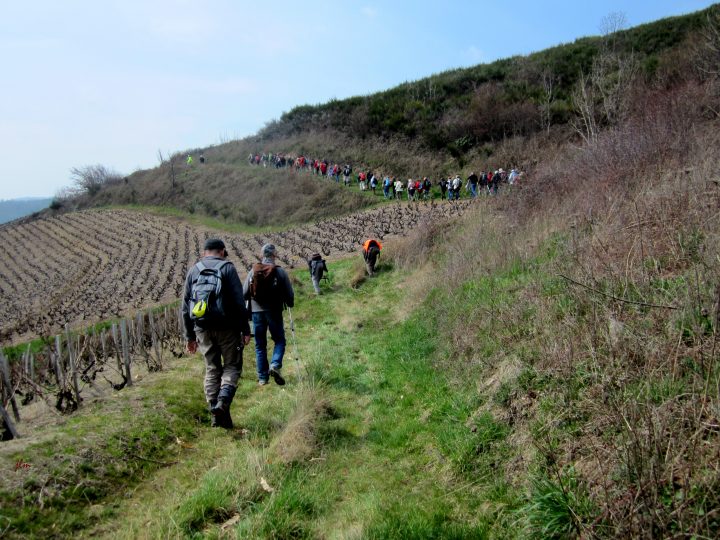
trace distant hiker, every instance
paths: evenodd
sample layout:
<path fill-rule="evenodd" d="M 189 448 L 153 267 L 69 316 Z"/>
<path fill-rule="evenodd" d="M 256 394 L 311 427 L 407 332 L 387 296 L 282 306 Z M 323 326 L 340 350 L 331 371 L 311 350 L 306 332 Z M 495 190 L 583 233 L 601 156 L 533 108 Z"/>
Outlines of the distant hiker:
<path fill-rule="evenodd" d="M 408 179 L 407 182 L 407 197 L 408 201 L 412 200 L 414 198 L 415 192 L 415 183 L 412 179 Z"/>
<path fill-rule="evenodd" d="M 376 189 L 378 184 L 378 181 L 375 175 L 373 173 L 370 179 L 370 187 L 374 195 L 376 193 Z"/>
<path fill-rule="evenodd" d="M 479 179 L 479 183 L 480 191 L 484 194 L 488 193 L 487 192 L 487 188 L 488 182 L 487 173 L 483 171 L 480 174 Z"/>
<path fill-rule="evenodd" d="M 447 182 L 445 178 L 441 178 L 438 183 L 441 191 L 441 199 L 445 199 L 448 186 Z"/>
<path fill-rule="evenodd" d="M 497 195 L 499 184 L 501 177 L 499 171 L 495 171 L 492 176 L 492 178 L 489 182 L 489 187 L 488 185 L 489 190 L 492 195 Z"/>
<path fill-rule="evenodd" d="M 201 164 L 204 164 L 205 162 L 205 158 L 203 153 L 201 152 L 199 156 L 199 160 Z"/>
<path fill-rule="evenodd" d="M 318 295 L 322 294 L 319 286 L 325 272 L 329 272 L 325 261 L 320 254 L 316 253 L 308 260 L 308 265 L 310 272 L 311 279 L 315 293 Z"/>
<path fill-rule="evenodd" d="M 399 179 L 394 182 L 394 190 L 396 199 L 402 199 L 403 186 L 403 182 Z"/>
<path fill-rule="evenodd" d="M 424 199 L 432 198 L 431 197 L 432 184 L 431 182 L 426 176 L 423 181 L 423 195 Z"/>
<path fill-rule="evenodd" d="M 343 169 L 343 179 L 345 187 L 350 185 L 352 171 L 352 167 L 348 164 L 347 163 Z"/>
<path fill-rule="evenodd" d="M 204 392 L 212 415 L 211 426 L 229 429 L 233 428 L 230 408 L 242 370 L 242 348 L 250 342 L 250 331 L 241 282 L 234 265 L 226 259 L 228 255 L 222 240 L 210 239 L 205 242 L 203 256 L 189 271 L 186 278 L 182 310 L 187 352 L 193 354 L 199 349 L 205 360 L 206 367 L 204 383 Z"/>
<path fill-rule="evenodd" d="M 453 196 L 455 200 L 459 200 L 460 196 L 460 190 L 462 186 L 462 181 L 458 173 L 454 179 L 453 179 L 451 184 Z"/>
<path fill-rule="evenodd" d="M 390 197 L 390 191 L 392 182 L 389 176 L 386 176 L 383 181 L 383 194 L 385 199 L 391 198 Z"/>
<path fill-rule="evenodd" d="M 282 311 L 285 306 L 294 308 L 294 292 L 287 273 L 283 268 L 275 264 L 277 250 L 273 244 L 265 244 L 262 248 L 262 262 L 253 264 L 243 286 L 245 298 L 250 300 L 255 341 L 257 375 L 259 385 L 265 385 L 271 376 L 277 385 L 285 385 L 285 379 L 281 376 L 282 363 L 286 345 Z M 268 329 L 274 344 L 272 357 L 268 365 L 267 350 L 267 333 Z"/>
<path fill-rule="evenodd" d="M 365 172 L 361 172 L 358 174 L 358 178 L 359 186 L 361 191 L 365 191 L 366 189 L 366 180 L 367 176 Z"/>
<path fill-rule="evenodd" d="M 514 185 L 519 175 L 517 170 L 516 168 L 512 168 L 508 177 L 508 184 L 510 185 Z"/>
<path fill-rule="evenodd" d="M 191 155 L 189 153 L 187 156 L 186 162 L 187 166 L 191 166 L 193 162 L 193 159 Z"/>
<path fill-rule="evenodd" d="M 477 198 L 477 191 L 479 180 L 478 176 L 472 171 L 467 180 L 467 185 L 470 192 L 472 198 Z"/>
<path fill-rule="evenodd" d="M 378 241 L 373 239 L 367 239 L 363 245 L 363 255 L 366 265 L 366 269 L 369 276 L 374 275 L 376 265 L 380 252 L 382 248 L 382 244 Z"/>

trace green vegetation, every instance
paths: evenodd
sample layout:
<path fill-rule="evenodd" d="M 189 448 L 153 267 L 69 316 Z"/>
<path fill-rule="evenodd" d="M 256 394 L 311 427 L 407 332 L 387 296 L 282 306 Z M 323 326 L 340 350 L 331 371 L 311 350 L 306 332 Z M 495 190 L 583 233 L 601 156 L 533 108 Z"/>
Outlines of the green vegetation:
<path fill-rule="evenodd" d="M 707 78 L 717 58 L 704 58 L 702 36 L 710 16 L 719 12 L 717 4 L 702 11 L 662 20 L 604 36 L 588 37 L 532 54 L 445 72 L 370 95 L 295 107 L 254 136 L 210 147 L 177 152 L 155 169 L 139 171 L 70 200 L 56 200 L 58 212 L 91 206 L 131 205 L 172 207 L 190 215 L 201 215 L 233 229 L 232 223 L 261 228 L 293 225 L 315 220 L 318 214 L 329 215 L 345 214 L 378 202 L 353 190 L 339 190 L 307 175 L 289 175 L 284 171 L 247 166 L 247 154 L 274 152 L 308 155 L 367 169 L 400 177 L 437 176 L 482 169 L 517 166 L 533 174 L 538 164 L 553 160 L 558 148 L 574 135 L 595 139 L 602 128 L 616 126 L 633 112 L 665 108 L 656 101 L 659 89 L 673 89 Z M 203 151 L 208 163 L 186 166 L 184 155 Z M 697 105 L 691 96 L 681 98 Z"/>
<path fill-rule="evenodd" d="M 307 271 L 297 271 L 297 355 L 290 331 L 286 361 L 287 387 L 255 386 L 251 351 L 233 410 L 237 430 L 229 433 L 210 429 L 201 396 L 201 364 L 195 359 L 180 361 L 177 368 L 87 409 L 60 426 L 40 429 L 36 438 L 0 446 L 0 464 L 6 471 L 22 460 L 32 466 L 2 477 L 0 525 L 9 521 L 8 535 L 113 537 L 369 538 L 714 537 L 720 536 L 719 403 L 720 243 L 717 78 L 675 79 L 690 48 L 669 50 L 702 22 L 704 12 L 617 34 L 615 47 L 645 55 L 646 76 L 660 77 L 631 93 L 632 112 L 615 118 L 607 110 L 580 146 L 542 146 L 534 136 L 495 143 L 492 132 L 481 133 L 486 111 L 496 109 L 495 125 L 536 91 L 513 75 L 521 64 L 552 60 L 554 73 L 571 79 L 599 55 L 600 38 L 589 38 L 529 57 L 443 74 L 374 96 L 297 109 L 255 139 L 206 152 L 206 157 L 240 165 L 232 156 L 260 144 L 343 152 L 332 131 L 303 136 L 317 111 L 332 109 L 331 123 L 365 106 L 357 118 L 391 122 L 383 128 L 441 146 L 453 143 L 454 158 L 430 157 L 420 145 L 409 148 L 404 166 L 420 169 L 459 166 L 463 157 L 484 155 L 487 160 L 534 154 L 535 174 L 517 190 L 479 201 L 475 210 L 448 222 L 422 224 L 409 238 L 386 240 L 379 276 L 366 279 L 359 259 L 331 262 L 332 282 L 321 297 L 312 296 Z M 439 114 L 422 90 L 480 114 L 473 119 L 474 135 L 422 132 Z M 381 148 L 378 139 L 347 146 L 374 166 L 387 165 L 403 145 L 393 139 Z M 466 100 L 462 89 L 482 80 L 484 87 Z M 574 80 L 559 83 L 559 92 L 569 92 Z M 278 173 L 257 169 L 257 181 Z M 612 81 L 620 67 L 594 82 Z M 187 183 L 204 181 L 192 170 Z"/>

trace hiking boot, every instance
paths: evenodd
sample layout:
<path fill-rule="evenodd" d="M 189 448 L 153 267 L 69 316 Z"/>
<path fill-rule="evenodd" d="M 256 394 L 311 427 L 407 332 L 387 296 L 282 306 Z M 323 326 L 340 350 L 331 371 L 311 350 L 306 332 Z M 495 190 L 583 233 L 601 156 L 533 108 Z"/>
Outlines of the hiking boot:
<path fill-rule="evenodd" d="M 211 412 L 214 418 L 214 425 L 228 429 L 232 428 L 232 421 L 230 417 L 230 406 L 236 391 L 236 387 L 225 385 L 221 387 L 216 404 L 211 407 Z"/>
<path fill-rule="evenodd" d="M 269 373 L 270 375 L 273 379 L 276 384 L 280 386 L 285 385 L 285 380 L 282 376 L 279 369 L 271 367 Z"/>
<path fill-rule="evenodd" d="M 209 410 L 211 414 L 211 427 L 218 427 L 220 426 L 220 422 L 218 420 L 218 416 L 214 413 L 214 409 L 217 405 L 217 400 L 212 400 L 208 403 L 209 407 Z"/>
<path fill-rule="evenodd" d="M 268 380 L 264 380 L 260 379 L 259 381 L 258 379 L 258 386 L 264 386 L 268 384 Z"/>
<path fill-rule="evenodd" d="M 233 429 L 233 422 L 229 410 L 227 410 L 220 418 L 220 422 L 219 426 L 223 428 L 228 430 Z"/>

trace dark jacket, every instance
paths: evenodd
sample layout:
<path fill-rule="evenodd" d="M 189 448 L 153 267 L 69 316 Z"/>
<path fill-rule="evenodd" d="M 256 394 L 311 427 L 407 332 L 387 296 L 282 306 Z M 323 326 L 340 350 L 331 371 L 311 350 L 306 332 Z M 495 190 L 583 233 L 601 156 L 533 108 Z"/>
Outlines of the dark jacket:
<path fill-rule="evenodd" d="M 294 307 L 294 292 L 287 272 L 281 267 L 276 265 L 277 287 L 277 295 L 272 305 L 261 305 L 250 297 L 250 284 L 252 283 L 253 273 L 252 268 L 249 270 L 248 275 L 243 285 L 244 298 L 251 301 L 251 310 L 253 313 L 260 312 L 273 312 L 282 311 L 284 305 L 291 308 Z M 275 264 L 273 259 L 262 259 L 262 264 Z"/>
<path fill-rule="evenodd" d="M 314 278 L 318 280 L 322 279 L 323 273 L 328 271 L 325 260 L 321 258 L 319 259 L 310 259 L 308 262 L 308 266 L 311 274 Z"/>
<path fill-rule="evenodd" d="M 242 285 L 237 272 L 233 264 L 229 262 L 220 269 L 222 284 L 221 294 L 223 308 L 225 316 L 222 321 L 214 322 L 211 327 L 202 327 L 206 330 L 235 330 L 245 335 L 250 335 L 250 329 L 248 321 L 248 314 L 244 302 Z M 196 330 L 200 330 L 190 316 L 190 303 L 193 284 L 197 281 L 200 271 L 194 264 L 187 274 L 181 311 L 185 330 L 185 336 L 188 341 L 196 341 Z M 215 267 L 225 260 L 218 257 L 211 256 L 200 259 L 207 267 Z"/>

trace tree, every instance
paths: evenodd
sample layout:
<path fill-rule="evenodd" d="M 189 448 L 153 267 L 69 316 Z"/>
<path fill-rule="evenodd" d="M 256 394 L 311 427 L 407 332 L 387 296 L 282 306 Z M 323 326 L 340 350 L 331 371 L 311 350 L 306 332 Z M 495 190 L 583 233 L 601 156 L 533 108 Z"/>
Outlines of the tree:
<path fill-rule="evenodd" d="M 98 193 L 103 186 L 115 183 L 119 183 L 122 179 L 122 175 L 102 165 L 93 165 L 81 167 L 73 167 L 71 170 L 71 179 L 78 192 L 87 194 L 92 196 Z"/>
<path fill-rule="evenodd" d="M 549 134 L 551 125 L 552 115 L 552 106 L 555 100 L 555 76 L 551 69 L 547 68 L 542 72 L 541 79 L 542 90 L 540 106 L 540 118 L 541 128 Z"/>
<path fill-rule="evenodd" d="M 618 32 L 624 27 L 626 19 L 623 13 L 612 13 L 604 18 L 600 28 L 604 33 L 604 39 L 599 52 L 595 57 L 589 74 L 581 73 L 572 97 L 577 118 L 570 122 L 586 142 L 596 141 L 601 126 L 614 126 L 628 116 L 631 91 L 639 70 L 639 63 L 633 53 L 623 54 L 616 46 Z"/>

